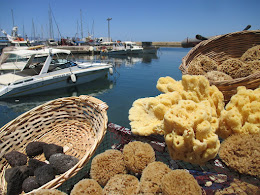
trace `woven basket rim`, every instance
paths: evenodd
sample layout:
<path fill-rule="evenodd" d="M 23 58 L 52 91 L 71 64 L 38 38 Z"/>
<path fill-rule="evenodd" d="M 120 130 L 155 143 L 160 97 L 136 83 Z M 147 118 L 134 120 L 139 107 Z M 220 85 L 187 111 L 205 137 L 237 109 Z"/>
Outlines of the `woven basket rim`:
<path fill-rule="evenodd" d="M 62 101 L 82 101 L 87 105 L 95 110 L 99 111 L 99 115 L 102 115 L 102 124 L 100 128 L 100 133 L 94 140 L 93 144 L 89 150 L 84 151 L 83 155 L 79 160 L 77 164 L 75 165 L 70 169 L 64 173 L 57 176 L 52 180 L 40 187 L 28 193 L 29 194 L 38 190 L 47 188 L 48 189 L 55 189 L 61 185 L 68 179 L 72 177 L 77 174 L 77 173 L 88 161 L 92 156 L 100 143 L 103 139 L 107 129 L 107 125 L 108 121 L 107 113 L 108 105 L 104 102 L 94 97 L 85 95 L 82 95 L 78 97 L 77 96 L 71 97 L 65 97 L 52 100 L 51 100 L 28 111 L 20 115 L 0 128 L 0 141 L 6 134 L 5 130 L 6 130 L 18 121 L 22 120 L 23 118 L 24 117 L 30 115 L 30 113 L 39 111 L 40 109 L 44 109 L 44 107 L 47 107 L 53 103 L 59 102 Z M 0 178 L 1 182 L 0 191 L 2 190 L 3 194 L 6 189 L 6 183 L 4 177 L 5 169 L 11 166 L 6 164 L 1 171 Z M 60 105 L 61 107 L 65 105 Z"/>
<path fill-rule="evenodd" d="M 186 70 L 189 64 L 187 61 L 193 53 L 197 51 L 201 48 L 206 46 L 208 44 L 212 42 L 216 41 L 220 39 L 223 39 L 238 35 L 253 34 L 259 34 L 260 37 L 260 30 L 248 30 L 246 31 L 239 31 L 225 34 L 221 35 L 219 35 L 212 37 L 207 40 L 202 41 L 192 48 L 187 54 L 187 55 L 182 58 L 182 62 L 180 66 L 179 67 L 180 70 L 185 74 L 187 70 Z"/>

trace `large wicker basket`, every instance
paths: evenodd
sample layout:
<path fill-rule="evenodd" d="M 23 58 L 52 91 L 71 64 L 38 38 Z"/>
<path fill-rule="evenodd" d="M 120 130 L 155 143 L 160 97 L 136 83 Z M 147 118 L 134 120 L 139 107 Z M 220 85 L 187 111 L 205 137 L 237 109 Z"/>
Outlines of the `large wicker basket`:
<path fill-rule="evenodd" d="M 63 147 L 65 154 L 71 155 L 76 157 L 80 160 L 75 166 L 63 174 L 59 175 L 54 179 L 39 188 L 53 189 L 59 187 L 64 182 L 76 174 L 88 161 L 94 153 L 106 133 L 108 119 L 107 116 L 107 111 L 108 107 L 106 103 L 96 98 L 83 95 L 78 97 L 71 97 L 56 99 L 41 105 L 21 115 L 4 126 L 0 130 L 0 182 L 1 186 L 0 190 L 0 194 L 5 194 L 7 189 L 7 184 L 4 177 L 6 168 L 11 168 L 3 156 L 10 151 L 14 150 L 25 153 L 25 148 L 28 143 L 32 141 L 40 141 L 59 145 Z M 44 155 L 36 156 L 36 158 L 43 161 L 45 160 Z"/>
<path fill-rule="evenodd" d="M 244 52 L 245 52 L 250 48 L 257 45 L 260 45 L 260 30 L 256 30 L 254 31 L 243 31 L 231 33 L 223 35 L 216 36 L 207 40 L 201 42 L 189 51 L 187 55 L 182 59 L 182 63 L 179 68 L 183 74 L 188 74 L 188 68 L 192 60 L 202 55 L 207 56 L 216 61 L 219 66 L 225 59 L 234 58 L 240 58 Z M 210 83 L 217 86 L 224 96 L 226 103 L 230 100 L 231 96 L 235 94 L 238 86 L 245 86 L 250 89 L 254 89 L 260 86 L 260 71 L 250 75 L 246 77 L 229 80 L 221 81 L 211 81 Z"/>

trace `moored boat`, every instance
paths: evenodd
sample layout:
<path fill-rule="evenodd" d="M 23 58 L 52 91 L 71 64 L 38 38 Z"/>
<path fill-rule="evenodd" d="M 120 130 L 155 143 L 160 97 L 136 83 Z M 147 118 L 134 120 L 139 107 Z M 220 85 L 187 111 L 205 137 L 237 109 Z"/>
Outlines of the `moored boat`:
<path fill-rule="evenodd" d="M 67 50 L 41 49 L 43 50 L 32 50 L 30 55 L 28 59 L 19 70 L 15 70 L 14 72 L 10 72 L 0 75 L 0 99 L 22 96 L 55 89 L 77 85 L 92 81 L 98 78 L 103 77 L 113 70 L 113 66 L 109 64 L 105 63 L 91 62 L 87 62 L 79 63 L 70 61 L 66 59 L 62 59 L 57 55 L 65 52 L 68 56 L 71 52 Z M 34 60 L 36 56 L 42 56 L 41 62 L 35 62 Z"/>
<path fill-rule="evenodd" d="M 126 42 L 123 42 L 124 47 L 125 45 L 125 49 L 126 49 L 128 54 L 138 54 L 143 53 L 143 49 L 142 47 L 137 45 L 136 42 L 129 41 L 124 41 Z"/>

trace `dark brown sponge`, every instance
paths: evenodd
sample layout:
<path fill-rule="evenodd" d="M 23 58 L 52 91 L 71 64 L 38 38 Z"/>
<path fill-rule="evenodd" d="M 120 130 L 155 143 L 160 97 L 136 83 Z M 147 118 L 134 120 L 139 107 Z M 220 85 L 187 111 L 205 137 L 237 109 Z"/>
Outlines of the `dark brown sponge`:
<path fill-rule="evenodd" d="M 23 181 L 22 188 L 25 193 L 27 193 L 31 191 L 40 187 L 40 186 L 37 181 L 35 177 L 29 177 Z"/>
<path fill-rule="evenodd" d="M 26 153 L 29 157 L 33 157 L 39 155 L 43 153 L 43 145 L 47 144 L 43 142 L 39 142 L 35 141 L 37 142 L 30 142 L 26 147 Z"/>
<path fill-rule="evenodd" d="M 57 153 L 64 153 L 63 151 L 63 147 L 61 146 L 55 145 L 57 144 L 45 144 L 44 146 L 43 144 L 43 149 L 44 155 L 47 161 L 48 159 L 49 161 L 50 156 Z"/>
<path fill-rule="evenodd" d="M 26 165 L 27 161 L 27 156 L 24 154 L 14 150 L 15 151 L 11 151 L 11 152 L 5 154 L 4 157 L 7 161 L 12 167 Z"/>
<path fill-rule="evenodd" d="M 47 164 L 47 165 L 42 166 L 38 168 L 34 171 L 34 176 L 35 174 L 36 179 L 40 186 L 44 185 L 45 184 L 55 178 L 55 173 L 54 169 L 51 165 Z"/>

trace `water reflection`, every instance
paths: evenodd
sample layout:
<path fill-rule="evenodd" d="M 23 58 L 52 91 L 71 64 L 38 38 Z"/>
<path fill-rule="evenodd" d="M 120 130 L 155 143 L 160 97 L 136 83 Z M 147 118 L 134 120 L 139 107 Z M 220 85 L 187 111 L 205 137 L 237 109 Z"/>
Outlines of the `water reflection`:
<path fill-rule="evenodd" d="M 112 56 L 90 55 L 73 55 L 70 59 L 74 61 L 96 61 L 109 62 L 115 65 L 114 75 L 109 75 L 108 78 L 103 78 L 87 83 L 73 87 L 65 88 L 61 89 L 33 95 L 0 101 L 0 128 L 5 124 L 21 114 L 29 110 L 46 102 L 57 98 L 64 97 L 84 95 L 89 95 L 104 99 L 110 106 L 108 113 L 112 121 L 117 122 L 122 125 L 128 125 L 128 116 L 127 117 L 128 110 L 134 100 L 128 97 L 134 96 L 139 97 L 140 93 L 147 90 L 136 90 L 137 82 L 141 79 L 132 80 L 134 79 L 128 80 L 130 78 L 134 78 L 143 71 L 136 70 L 138 71 L 125 71 L 125 68 L 136 66 L 142 64 L 149 65 L 151 70 L 155 69 L 154 72 L 159 72 L 157 67 L 160 67 L 160 73 L 161 71 L 161 67 L 157 65 L 159 57 L 155 54 L 143 54 L 139 55 Z M 145 82 L 147 81 L 150 85 L 152 77 L 148 77 L 142 76 L 142 84 L 145 89 L 149 85 Z M 155 59 L 157 61 L 155 66 L 150 66 Z M 119 74 L 122 72 L 124 73 L 124 78 Z M 118 116 L 119 111 L 123 113 L 122 115 Z M 127 120 L 121 120 L 125 117 Z M 172 67 L 171 63 L 168 67 Z M 140 66 L 141 69 L 144 66 Z"/>
<path fill-rule="evenodd" d="M 128 55 L 113 55 L 109 56 L 105 55 L 84 55 L 80 54 L 76 55 L 74 54 L 70 59 L 74 61 L 78 61 L 82 62 L 87 61 L 97 61 L 108 62 L 114 64 L 116 67 L 120 67 L 122 65 L 129 66 L 129 67 L 133 66 L 138 63 L 142 63 L 149 64 L 154 60 L 158 59 L 158 58 L 157 54 L 146 54 L 140 53 L 142 54 Z"/>
<path fill-rule="evenodd" d="M 50 91 L 43 93 L 39 93 L 32 96 L 21 97 L 19 98 L 14 98 L 3 101 L 0 101 L 0 110 L 2 110 L 4 106 L 16 113 L 22 113 L 27 111 L 46 102 L 57 98 L 64 97 L 76 96 L 83 95 L 98 96 L 102 94 L 107 92 L 114 87 L 115 84 L 116 83 L 106 78 L 102 78 L 97 80 L 83 84 L 67 88 L 66 88 Z"/>

